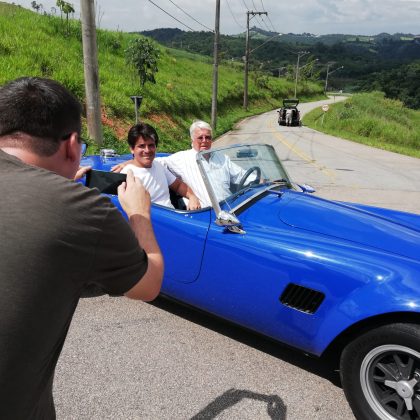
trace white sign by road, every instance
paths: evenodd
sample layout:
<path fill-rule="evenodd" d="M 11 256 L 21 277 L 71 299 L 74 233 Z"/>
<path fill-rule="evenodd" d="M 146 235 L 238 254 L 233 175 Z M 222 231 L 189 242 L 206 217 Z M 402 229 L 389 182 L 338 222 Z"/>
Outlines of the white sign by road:
<path fill-rule="evenodd" d="M 329 110 L 329 105 L 328 104 L 324 104 L 323 106 L 322 104 L 322 109 L 325 113 L 326 112 Z"/>

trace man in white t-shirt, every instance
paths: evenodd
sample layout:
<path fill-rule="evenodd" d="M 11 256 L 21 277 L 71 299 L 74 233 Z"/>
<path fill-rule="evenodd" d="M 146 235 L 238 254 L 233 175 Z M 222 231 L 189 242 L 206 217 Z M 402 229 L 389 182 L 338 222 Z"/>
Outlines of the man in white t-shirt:
<path fill-rule="evenodd" d="M 152 203 L 173 208 L 170 199 L 169 188 L 178 194 L 188 199 L 187 210 L 195 210 L 201 208 L 199 200 L 188 185 L 172 173 L 163 165 L 155 159 L 156 150 L 159 139 L 156 130 L 151 126 L 144 123 L 139 123 L 130 128 L 127 140 L 134 158 L 120 171 L 125 174 L 130 168 L 136 177 L 140 178 L 145 187 L 150 194 Z"/>

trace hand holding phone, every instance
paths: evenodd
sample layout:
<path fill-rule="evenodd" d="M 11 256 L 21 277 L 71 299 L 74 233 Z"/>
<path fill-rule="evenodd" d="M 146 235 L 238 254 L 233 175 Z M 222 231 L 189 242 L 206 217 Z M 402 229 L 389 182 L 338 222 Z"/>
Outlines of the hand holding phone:
<path fill-rule="evenodd" d="M 126 181 L 126 174 L 117 173 L 105 171 L 96 170 L 92 169 L 86 173 L 86 181 L 85 185 L 90 188 L 97 188 L 100 193 L 118 195 L 118 187 L 121 183 Z"/>
<path fill-rule="evenodd" d="M 120 185 L 118 189 L 118 198 L 122 207 L 129 217 L 136 215 L 143 216 L 150 220 L 150 214 L 151 200 L 150 195 L 139 178 L 134 176 L 133 171 L 128 169 L 126 182 L 124 185 Z"/>

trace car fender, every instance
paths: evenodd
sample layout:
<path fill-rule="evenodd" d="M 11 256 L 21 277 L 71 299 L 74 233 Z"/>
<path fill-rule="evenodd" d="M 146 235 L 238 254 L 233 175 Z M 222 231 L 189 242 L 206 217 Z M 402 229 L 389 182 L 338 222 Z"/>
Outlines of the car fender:
<path fill-rule="evenodd" d="M 376 265 L 373 259 L 368 262 L 361 262 L 353 268 L 358 271 L 354 278 L 358 280 L 356 287 L 341 300 L 332 303 L 325 301 L 325 307 L 323 311 L 323 321 L 319 324 L 319 328 L 309 341 L 307 351 L 319 355 L 344 331 L 361 322 L 370 318 L 395 313 L 420 314 L 420 301 L 416 298 L 420 284 L 420 262 L 385 254 L 380 258 L 382 265 Z"/>

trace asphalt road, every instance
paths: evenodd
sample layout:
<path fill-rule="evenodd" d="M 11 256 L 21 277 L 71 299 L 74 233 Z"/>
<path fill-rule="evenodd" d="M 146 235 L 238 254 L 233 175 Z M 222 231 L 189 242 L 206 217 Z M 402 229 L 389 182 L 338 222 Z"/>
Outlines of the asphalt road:
<path fill-rule="evenodd" d="M 237 143 L 246 143 L 261 142 L 273 145 L 293 180 L 299 183 L 305 183 L 315 187 L 317 195 L 329 199 L 362 203 L 416 213 L 420 213 L 420 159 L 381 150 L 324 134 L 306 127 L 286 127 L 277 125 L 277 111 L 273 111 L 245 120 L 234 130 L 223 136 L 216 142 L 217 147 Z M 332 99 L 299 105 L 302 116 L 307 112 L 324 104 L 346 99 L 344 96 Z M 323 121 L 320 117 L 319 124 Z"/>
<path fill-rule="evenodd" d="M 256 335 L 168 301 L 159 299 L 152 305 L 121 298 L 102 296 L 82 299 L 76 311 L 56 372 L 54 392 L 58 419 L 232 419 L 249 420 L 262 419 L 295 420 L 354 419 L 339 385 L 337 375 L 327 369 L 321 362 Z M 276 120 L 277 113 L 273 111 L 247 120 L 239 125 L 237 129 L 220 139 L 216 144 L 241 143 L 252 140 L 273 144 L 295 181 L 312 184 L 320 195 L 331 198 L 359 201 L 419 212 L 420 196 L 420 160 L 406 158 L 325 136 L 305 127 L 278 127 Z"/>

